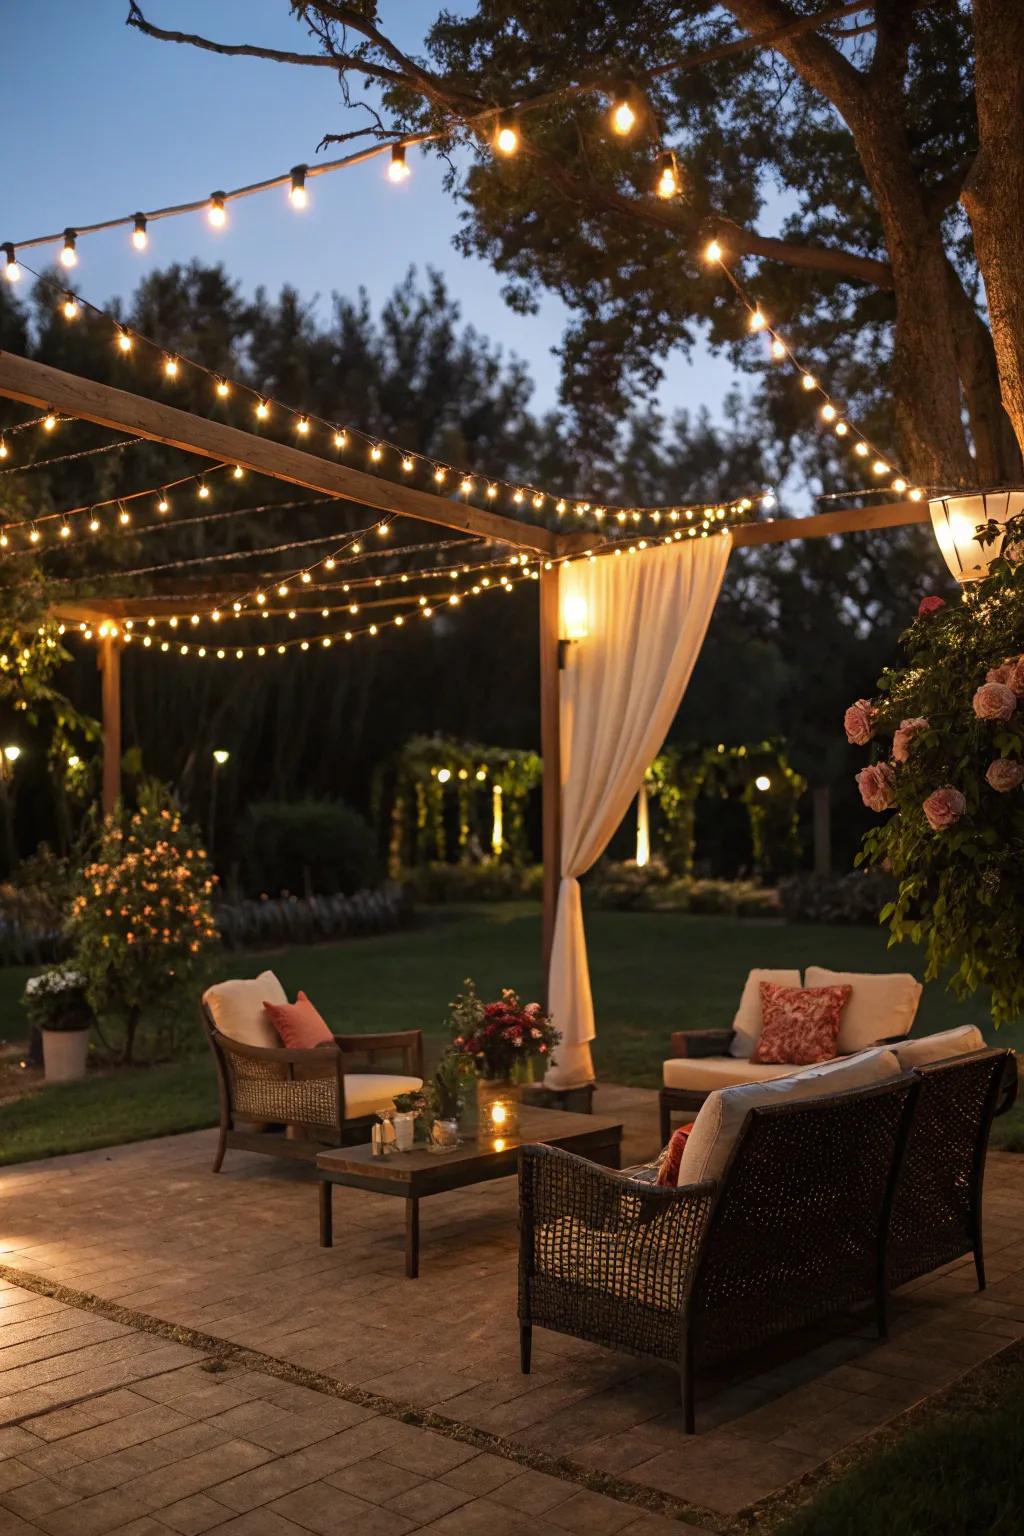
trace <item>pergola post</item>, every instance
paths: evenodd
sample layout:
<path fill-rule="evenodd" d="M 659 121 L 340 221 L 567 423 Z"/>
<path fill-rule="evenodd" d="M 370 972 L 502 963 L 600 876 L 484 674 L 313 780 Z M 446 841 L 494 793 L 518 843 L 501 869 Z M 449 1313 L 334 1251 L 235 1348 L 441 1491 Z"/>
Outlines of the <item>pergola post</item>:
<path fill-rule="evenodd" d="M 542 789 L 543 932 L 542 951 L 542 985 L 546 1001 L 560 877 L 561 848 L 560 663 L 559 627 L 559 564 L 540 568 L 539 617 L 540 729 L 543 768 Z"/>
<path fill-rule="evenodd" d="M 111 632 L 101 637 L 97 658 L 101 676 L 103 744 L 102 803 L 104 815 L 110 815 L 115 808 L 121 792 L 121 720 L 120 645 L 118 637 Z"/>

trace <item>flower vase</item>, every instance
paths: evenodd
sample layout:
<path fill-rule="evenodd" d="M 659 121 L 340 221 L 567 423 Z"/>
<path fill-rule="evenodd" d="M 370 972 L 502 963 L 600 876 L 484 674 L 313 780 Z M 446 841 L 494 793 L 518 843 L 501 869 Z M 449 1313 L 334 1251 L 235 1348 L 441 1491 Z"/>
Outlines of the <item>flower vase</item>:
<path fill-rule="evenodd" d="M 486 1137 L 517 1137 L 519 1130 L 520 1085 L 509 1079 L 493 1079 L 478 1077 L 477 1084 L 478 1135 Z"/>

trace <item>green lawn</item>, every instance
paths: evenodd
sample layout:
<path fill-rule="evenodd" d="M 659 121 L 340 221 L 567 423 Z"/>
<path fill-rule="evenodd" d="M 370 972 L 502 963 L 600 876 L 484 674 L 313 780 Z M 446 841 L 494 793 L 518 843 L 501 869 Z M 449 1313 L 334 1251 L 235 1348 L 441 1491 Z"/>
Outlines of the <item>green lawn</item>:
<path fill-rule="evenodd" d="M 1024 1463 L 1020 1451 L 1024 1438 L 1024 1375 L 1019 1360 L 1003 1362 L 985 1372 L 981 1381 L 963 1394 L 968 1400 L 953 1408 L 936 1411 L 895 1443 L 870 1456 L 775 1529 L 775 1536 L 1018 1536 L 1024 1526 Z"/>
<path fill-rule="evenodd" d="M 887 952 L 882 931 L 868 928 L 785 925 L 706 917 L 600 911 L 588 914 L 587 923 L 598 1031 L 594 1055 L 600 1079 L 655 1087 L 672 1029 L 730 1024 L 744 977 L 751 966 L 804 966 L 813 963 L 854 970 L 914 969 L 919 956 L 912 950 Z M 512 984 L 527 998 L 538 994 L 540 929 L 538 906 L 527 902 L 488 906 L 444 907 L 421 912 L 414 928 L 398 934 L 266 953 L 224 956 L 221 973 L 247 977 L 273 967 L 290 994 L 303 987 L 336 1029 L 356 1032 L 420 1027 L 438 1045 L 446 1036 L 445 1006 L 468 975 L 487 993 Z M 83 1084 L 45 1090 L 0 1109 L 0 1163 L 195 1128 L 215 1121 L 217 1104 L 211 1063 L 196 1022 L 196 1054 L 178 1064 L 93 1076 Z M 994 1040 L 983 998 L 960 1004 L 937 985 L 927 988 L 918 1017 L 917 1032 L 929 1032 L 963 1022 L 978 1022 Z M 0 1036 L 17 1040 L 25 1028 L 19 1000 L 27 970 L 0 970 Z M 1024 1029 L 1020 1024 L 999 1033 L 1000 1043 L 1020 1045 Z"/>

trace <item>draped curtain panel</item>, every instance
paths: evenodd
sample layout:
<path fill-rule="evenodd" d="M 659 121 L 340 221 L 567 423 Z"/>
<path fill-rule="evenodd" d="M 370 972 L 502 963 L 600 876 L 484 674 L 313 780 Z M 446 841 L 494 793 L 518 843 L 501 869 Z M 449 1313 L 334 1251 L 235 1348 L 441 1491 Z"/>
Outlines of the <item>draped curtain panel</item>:
<path fill-rule="evenodd" d="M 689 681 L 719 592 L 732 545 L 728 534 L 667 545 L 634 556 L 625 554 L 571 562 L 560 571 L 560 606 L 579 626 L 581 613 L 586 615 L 587 636 L 570 645 L 560 679 L 561 767 L 561 876 L 549 979 L 548 1004 L 563 1039 L 545 1083 L 561 1089 L 594 1081 L 590 1049 L 595 1026 L 578 878 L 600 857 L 640 787 L 646 769 L 661 748 Z"/>

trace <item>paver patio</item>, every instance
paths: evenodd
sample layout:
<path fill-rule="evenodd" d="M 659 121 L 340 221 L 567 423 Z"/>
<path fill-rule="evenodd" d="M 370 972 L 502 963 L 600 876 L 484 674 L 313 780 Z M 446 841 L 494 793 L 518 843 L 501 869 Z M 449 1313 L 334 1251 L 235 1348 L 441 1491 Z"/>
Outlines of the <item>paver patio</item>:
<path fill-rule="evenodd" d="M 307 1170 L 245 1153 L 230 1153 L 220 1176 L 209 1173 L 215 1134 L 206 1132 L 14 1167 L 0 1174 L 0 1256 L 8 1276 L 0 1292 L 0 1463 L 0 1528 L 5 1536 L 230 1531 L 238 1536 L 314 1531 L 475 1533 L 629 1532 L 635 1536 L 696 1526 L 725 1530 L 731 1518 L 822 1463 L 1024 1333 L 1024 1160 L 992 1153 L 986 1184 L 987 1293 L 978 1297 L 969 1260 L 932 1275 L 899 1294 L 890 1342 L 878 1343 L 856 1318 L 702 1384 L 696 1438 L 683 1435 L 674 1372 L 561 1336 L 537 1332 L 532 1377 L 519 1375 L 516 1318 L 516 1189 L 512 1179 L 434 1197 L 424 1212 L 422 1278 L 405 1281 L 401 1216 L 388 1198 L 339 1188 L 335 1193 L 335 1248 L 317 1246 L 316 1191 Z M 602 1088 L 594 1109 L 625 1121 L 627 1159 L 651 1156 L 658 1133 L 654 1093 Z M 59 1299 L 41 1293 L 41 1281 L 83 1294 Z"/>

